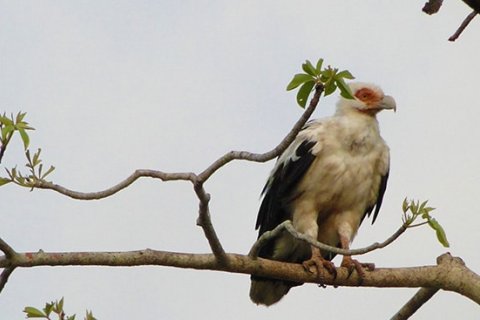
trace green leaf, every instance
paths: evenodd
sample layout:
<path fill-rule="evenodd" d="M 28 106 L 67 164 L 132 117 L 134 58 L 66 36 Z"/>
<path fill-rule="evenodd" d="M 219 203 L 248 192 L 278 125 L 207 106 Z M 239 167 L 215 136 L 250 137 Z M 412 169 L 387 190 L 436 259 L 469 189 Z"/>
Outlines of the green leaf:
<path fill-rule="evenodd" d="M 56 306 L 59 311 L 63 311 L 64 300 L 63 296 L 57 304 L 56 302 Z"/>
<path fill-rule="evenodd" d="M 53 303 L 46 303 L 46 305 L 44 309 L 43 310 L 48 317 L 50 315 L 52 311 L 54 306 Z"/>
<path fill-rule="evenodd" d="M 425 207 L 428 202 L 428 200 L 427 200 L 423 202 L 422 203 L 420 206 L 419 211 L 423 211 Z"/>
<path fill-rule="evenodd" d="M 336 76 L 337 76 L 337 78 L 347 79 L 351 80 L 356 78 L 347 70 L 343 70 L 343 71 L 338 72 Z"/>
<path fill-rule="evenodd" d="M 44 179 L 46 177 L 52 172 L 56 169 L 55 168 L 54 166 L 50 166 L 50 168 L 42 175 L 41 175 L 40 179 Z"/>
<path fill-rule="evenodd" d="M 14 132 L 15 128 L 13 125 L 7 125 L 3 127 L 1 131 L 2 141 L 6 142 L 5 141 L 7 140 L 7 136 L 12 133 Z"/>
<path fill-rule="evenodd" d="M 321 57 L 317 62 L 316 66 L 316 70 L 317 74 L 321 74 L 321 70 L 323 63 L 324 60 Z"/>
<path fill-rule="evenodd" d="M 14 124 L 14 122 L 10 119 L 4 115 L 2 116 L 0 116 L 0 123 L 4 124 L 6 126 L 13 126 Z"/>
<path fill-rule="evenodd" d="M 335 83 L 335 81 L 330 81 L 325 84 L 324 93 L 324 95 L 327 96 L 331 94 L 335 91 L 337 87 Z"/>
<path fill-rule="evenodd" d="M 432 211 L 436 209 L 432 207 L 425 207 L 424 210 L 425 211 L 427 215 Z"/>
<path fill-rule="evenodd" d="M 314 80 L 312 76 L 308 74 L 296 74 L 288 85 L 286 89 L 288 91 L 292 90 L 296 88 L 302 84 L 309 81 L 313 81 Z"/>
<path fill-rule="evenodd" d="M 67 316 L 67 320 L 75 320 L 75 316 L 77 316 L 75 314 L 71 316 Z"/>
<path fill-rule="evenodd" d="M 19 112 L 16 117 L 16 121 L 15 121 L 17 124 L 22 122 L 26 114 L 26 112 L 23 113 Z"/>
<path fill-rule="evenodd" d="M 418 205 L 419 207 L 418 200 L 416 203 L 413 199 L 413 201 L 411 201 L 410 208 L 411 212 L 415 215 L 419 214 L 418 213 Z"/>
<path fill-rule="evenodd" d="M 443 228 L 442 227 L 435 219 L 431 218 L 428 222 L 429 225 L 436 231 L 436 235 L 439 242 L 445 247 L 449 247 L 449 243 L 447 239 L 446 234 Z"/>
<path fill-rule="evenodd" d="M 46 316 L 44 312 L 33 307 L 24 307 L 26 308 L 22 311 L 27 314 L 27 318 L 46 318 Z"/>
<path fill-rule="evenodd" d="M 41 153 L 41 149 L 40 147 L 34 155 L 32 164 L 34 167 L 38 165 L 41 161 L 39 158 Z"/>
<path fill-rule="evenodd" d="M 6 178 L 2 177 L 0 177 L 0 186 L 7 184 L 11 182 L 12 182 L 11 179 Z"/>
<path fill-rule="evenodd" d="M 88 311 L 86 312 L 86 316 L 85 320 L 97 320 L 93 315 L 92 311 Z"/>
<path fill-rule="evenodd" d="M 341 96 L 347 99 L 355 99 L 351 90 L 349 86 L 344 82 L 343 78 L 337 78 L 336 76 L 336 81 L 335 79 L 336 84 L 340 90 L 340 92 Z"/>
<path fill-rule="evenodd" d="M 309 60 L 305 60 L 307 61 L 303 64 L 302 65 L 302 69 L 308 74 L 312 76 L 315 76 L 319 74 L 319 71 L 317 74 L 317 71 L 310 61 Z"/>
<path fill-rule="evenodd" d="M 17 176 L 17 172 L 16 167 L 14 168 L 12 168 L 11 173 L 12 178 L 16 178 Z"/>
<path fill-rule="evenodd" d="M 324 83 L 329 81 L 333 78 L 334 74 L 333 69 L 329 68 L 322 71 L 321 74 L 321 79 Z"/>
<path fill-rule="evenodd" d="M 406 197 L 403 201 L 402 205 L 402 209 L 405 214 L 408 210 L 409 209 L 408 202 L 407 198 Z"/>
<path fill-rule="evenodd" d="M 30 143 L 29 137 L 24 128 L 18 128 L 18 130 L 22 139 L 24 146 L 24 148 L 26 151 L 29 145 L 29 141 Z"/>
<path fill-rule="evenodd" d="M 315 84 L 316 83 L 312 80 L 305 83 L 301 86 L 297 94 L 297 103 L 303 108 L 305 108 L 308 98 L 308 97 L 312 90 Z"/>

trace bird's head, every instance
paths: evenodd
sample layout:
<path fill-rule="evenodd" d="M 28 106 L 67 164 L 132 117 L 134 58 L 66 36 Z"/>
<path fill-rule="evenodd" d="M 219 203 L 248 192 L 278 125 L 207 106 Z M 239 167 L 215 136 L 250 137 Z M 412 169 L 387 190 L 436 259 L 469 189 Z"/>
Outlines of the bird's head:
<path fill-rule="evenodd" d="M 349 86 L 355 98 L 356 99 L 347 99 L 342 97 L 337 105 L 337 113 L 343 113 L 351 111 L 357 111 L 371 116 L 375 116 L 379 112 L 383 110 L 392 110 L 396 111 L 396 104 L 394 98 L 388 95 L 385 95 L 380 87 L 369 83 L 354 82 L 349 84 Z"/>

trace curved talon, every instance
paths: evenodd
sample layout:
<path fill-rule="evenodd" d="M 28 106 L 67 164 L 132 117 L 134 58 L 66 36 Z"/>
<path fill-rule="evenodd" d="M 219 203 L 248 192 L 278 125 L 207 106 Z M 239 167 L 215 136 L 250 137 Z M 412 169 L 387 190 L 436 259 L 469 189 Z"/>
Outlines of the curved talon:
<path fill-rule="evenodd" d="M 344 256 L 343 261 L 342 259 L 341 267 L 344 267 L 348 269 L 348 278 L 350 277 L 354 270 L 356 270 L 358 275 L 359 281 L 358 285 L 361 285 L 365 276 L 365 270 L 369 271 L 373 271 L 375 269 L 375 265 L 372 263 L 361 263 L 357 260 L 353 259 L 349 256 Z"/>
<path fill-rule="evenodd" d="M 333 277 L 333 279 L 336 279 L 337 275 L 337 271 L 334 264 L 330 261 L 320 257 L 312 257 L 311 259 L 307 260 L 302 263 L 303 266 L 308 272 L 313 273 L 311 269 L 311 267 L 315 265 L 317 273 L 320 277 L 322 269 L 326 269 Z"/>

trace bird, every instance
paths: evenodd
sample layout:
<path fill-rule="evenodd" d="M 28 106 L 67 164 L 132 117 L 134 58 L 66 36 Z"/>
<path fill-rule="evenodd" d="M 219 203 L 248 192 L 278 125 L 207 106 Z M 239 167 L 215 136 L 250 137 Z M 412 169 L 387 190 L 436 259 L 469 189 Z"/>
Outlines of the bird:
<path fill-rule="evenodd" d="M 353 82 L 348 84 L 354 99 L 339 97 L 334 116 L 308 121 L 292 142 L 278 158 L 262 192 L 263 197 L 258 213 L 255 229 L 259 229 L 258 237 L 287 220 L 291 220 L 294 228 L 299 232 L 325 244 L 348 250 L 353 239 L 361 223 L 373 214 L 372 225 L 377 218 L 384 196 L 390 169 L 390 155 L 389 148 L 381 136 L 376 115 L 383 110 L 396 110 L 396 103 L 393 97 L 385 94 L 380 87 L 374 84 L 361 82 Z M 285 262 L 302 263 L 308 271 L 312 266 L 325 269 L 336 276 L 336 270 L 331 260 L 335 257 L 333 253 L 321 250 L 301 240 L 295 239 L 288 231 L 284 231 L 270 240 L 259 250 L 258 257 Z M 255 304 L 269 306 L 278 302 L 291 288 L 303 284 L 251 275 L 250 298 Z M 350 256 L 344 255 L 340 266 L 349 268 L 349 275 L 356 269 L 361 277 L 365 266 Z"/>

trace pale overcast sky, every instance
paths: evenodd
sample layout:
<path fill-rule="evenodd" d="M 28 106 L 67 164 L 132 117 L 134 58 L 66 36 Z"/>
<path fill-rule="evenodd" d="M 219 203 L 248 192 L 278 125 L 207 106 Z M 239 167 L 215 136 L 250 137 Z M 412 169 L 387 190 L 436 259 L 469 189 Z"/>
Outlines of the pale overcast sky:
<path fill-rule="evenodd" d="M 327 63 L 350 70 L 359 80 L 376 83 L 397 100 L 398 113 L 385 112 L 379 116 L 382 133 L 391 148 L 391 175 L 381 212 L 375 226 L 366 221 L 352 247 L 361 247 L 386 238 L 401 225 L 401 202 L 405 196 L 429 200 L 452 245 L 448 250 L 463 259 L 475 272 L 480 272 L 479 240 L 480 148 L 478 77 L 480 70 L 480 17 L 473 21 L 456 43 L 446 41 L 471 10 L 460 1 L 446 1 L 438 15 L 429 17 L 421 12 L 422 2 L 415 1 L 114 1 L 0 1 L 0 112 L 27 111 L 27 119 L 37 130 L 31 133 L 32 148 L 42 147 L 44 163 L 57 166 L 52 178 L 55 182 L 80 191 L 96 191 L 115 184 L 139 167 L 167 171 L 200 171 L 225 152 L 236 148 L 263 153 L 277 144 L 301 114 L 293 95 L 284 88 L 304 60 L 324 57 Z M 158 267 L 120 268 L 92 267 L 46 267 L 15 270 L 0 298 L 0 319 L 22 319 L 24 305 L 42 306 L 47 301 L 65 297 L 67 312 L 83 316 L 85 308 L 92 309 L 98 319 L 298 319 L 308 317 L 338 319 L 389 319 L 417 289 L 319 288 L 313 284 L 295 288 L 279 303 L 269 308 L 255 306 L 248 298 L 249 276 Z M 165 183 L 144 179 L 109 199 L 92 202 L 75 201 L 50 191 L 38 190 L 30 192 L 11 185 L 0 188 L 0 236 L 19 251 L 60 251 L 153 249 L 190 252 L 209 252 L 202 230 L 196 226 L 197 203 L 189 183 Z M 215 174 L 205 187 L 212 194 L 211 215 L 227 252 L 247 253 L 257 234 L 254 228 L 261 189 L 273 164 L 234 162 Z M 410 230 L 388 248 L 362 256 L 361 261 L 375 262 L 378 267 L 398 267 L 434 264 L 437 256 L 447 251 L 437 242 L 433 231 L 427 227 Z M 478 305 L 455 293 L 440 292 L 417 313 L 414 319 L 479 319 Z M 11 144 L 0 169 L 25 164 L 19 138 Z M 337 97 L 322 99 L 314 117 L 331 115 Z"/>

